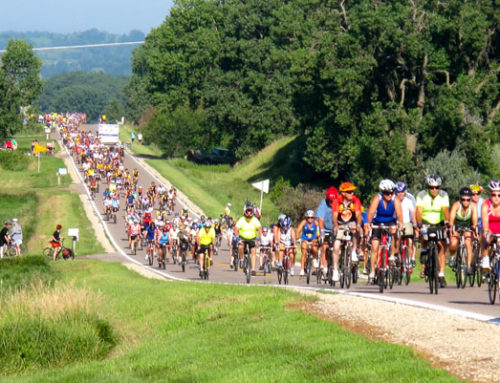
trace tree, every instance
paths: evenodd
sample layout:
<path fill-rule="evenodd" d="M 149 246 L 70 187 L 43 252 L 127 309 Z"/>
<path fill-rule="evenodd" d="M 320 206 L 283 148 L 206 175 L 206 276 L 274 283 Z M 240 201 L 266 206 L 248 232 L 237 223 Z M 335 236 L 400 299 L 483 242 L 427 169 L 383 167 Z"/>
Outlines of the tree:
<path fill-rule="evenodd" d="M 42 82 L 39 76 L 41 66 L 41 62 L 34 54 L 32 50 L 32 46 L 22 40 L 10 40 L 6 48 L 5 53 L 1 56 L 0 75 L 0 139 L 4 139 L 22 128 L 22 122 L 23 118 L 20 114 L 20 108 L 31 104 L 38 96 L 41 92 L 42 88 Z"/>

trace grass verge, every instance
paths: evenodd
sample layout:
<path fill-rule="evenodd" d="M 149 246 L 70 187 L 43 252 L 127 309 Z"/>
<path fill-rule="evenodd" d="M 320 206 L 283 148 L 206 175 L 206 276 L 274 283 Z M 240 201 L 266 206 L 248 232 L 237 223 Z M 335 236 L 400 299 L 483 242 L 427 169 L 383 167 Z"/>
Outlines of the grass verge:
<path fill-rule="evenodd" d="M 75 279 L 75 286 L 85 283 L 88 287 L 101 292 L 106 303 L 102 309 L 121 333 L 121 343 L 117 345 L 112 358 L 27 373 L 22 376 L 24 382 L 54 381 L 91 382 L 147 382 L 173 381 L 272 382 L 276 381 L 307 382 L 313 381 L 326 382 L 385 382 L 389 381 L 408 382 L 453 382 L 458 381 L 444 371 L 434 369 L 410 348 L 370 340 L 341 329 L 338 324 L 324 321 L 300 309 L 308 299 L 282 289 L 251 286 L 229 286 L 147 280 L 119 265 L 93 261 L 76 261 L 54 264 L 61 274 Z M 20 376 L 12 375 L 4 381 L 17 381 Z"/>

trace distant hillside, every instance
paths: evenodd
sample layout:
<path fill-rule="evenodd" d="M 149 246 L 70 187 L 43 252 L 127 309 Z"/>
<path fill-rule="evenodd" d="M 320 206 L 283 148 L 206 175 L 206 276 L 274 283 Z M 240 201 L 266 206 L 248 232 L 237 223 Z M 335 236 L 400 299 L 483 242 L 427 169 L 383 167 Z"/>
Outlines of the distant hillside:
<path fill-rule="evenodd" d="M 108 47 L 39 52 L 36 53 L 43 61 L 41 75 L 46 78 L 63 73 L 77 71 L 106 73 L 113 75 L 131 75 L 130 59 L 135 46 L 122 46 L 120 47 Z M 0 32 L 0 49 L 4 49 L 10 39 L 15 38 L 23 39 L 31 43 L 35 47 L 42 47 L 76 45 L 123 42 L 132 41 L 143 41 L 145 36 L 143 32 L 135 30 L 128 34 L 118 35 L 92 29 L 82 32 L 63 34 L 44 32 Z"/>

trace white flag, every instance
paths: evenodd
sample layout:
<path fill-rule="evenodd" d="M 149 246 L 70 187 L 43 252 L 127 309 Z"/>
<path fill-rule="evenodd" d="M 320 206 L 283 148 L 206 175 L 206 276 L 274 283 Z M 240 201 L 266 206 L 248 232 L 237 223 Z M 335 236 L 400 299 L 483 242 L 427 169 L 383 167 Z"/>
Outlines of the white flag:
<path fill-rule="evenodd" d="M 259 190 L 264 192 L 265 193 L 269 193 L 269 179 L 268 179 L 254 183 L 252 183 L 252 186 Z"/>

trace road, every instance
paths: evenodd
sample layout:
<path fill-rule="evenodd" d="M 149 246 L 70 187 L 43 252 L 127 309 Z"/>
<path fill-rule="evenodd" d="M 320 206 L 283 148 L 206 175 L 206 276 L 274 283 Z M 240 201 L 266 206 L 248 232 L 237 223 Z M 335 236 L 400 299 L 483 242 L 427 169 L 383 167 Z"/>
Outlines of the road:
<path fill-rule="evenodd" d="M 394 301 L 401 303 L 432 308 L 482 320 L 500 322 L 500 305 L 497 301 L 493 306 L 489 303 L 487 290 L 486 286 L 461 289 L 456 288 L 452 281 L 448 281 L 449 287 L 439 290 L 438 295 L 430 295 L 427 284 L 414 281 L 419 277 L 413 275 L 413 281 L 407 286 L 396 286 L 391 290 L 386 290 L 383 294 L 379 293 L 377 286 L 367 285 L 366 281 L 361 281 L 343 293 Z M 184 273 L 178 265 L 168 264 L 165 271 L 160 271 L 156 265 L 152 268 L 146 264 L 144 251 L 139 249 L 136 255 L 129 254 L 128 243 L 122 214 L 116 224 L 106 223 L 113 241 L 118 245 L 122 254 L 131 260 L 171 278 L 189 281 L 200 281 L 198 266 L 192 263 L 188 264 Z M 230 254 L 227 245 L 223 240 L 223 246 L 218 256 L 214 258 L 214 264 L 210 271 L 210 282 L 245 284 L 245 275 L 240 271 L 236 272 L 229 267 Z M 124 161 L 124 166 L 129 169 L 137 168 L 139 172 L 139 184 L 146 188 L 153 180 L 158 184 L 159 180 L 150 173 L 134 156 L 127 154 Z M 296 276 L 290 278 L 290 286 L 340 291 L 339 287 L 331 287 L 325 284 L 317 285 L 315 277 L 308 286 L 304 277 Z M 252 276 L 251 284 L 270 285 L 277 285 L 277 279 L 276 274 Z M 98 194 L 94 202 L 102 217 L 102 195 Z M 180 209 L 184 206 L 182 201 L 178 201 L 176 209 Z M 96 126 L 85 126 L 86 129 L 96 130 Z M 120 206 L 126 206 L 122 200 Z M 296 273 L 300 269 L 296 267 Z"/>

